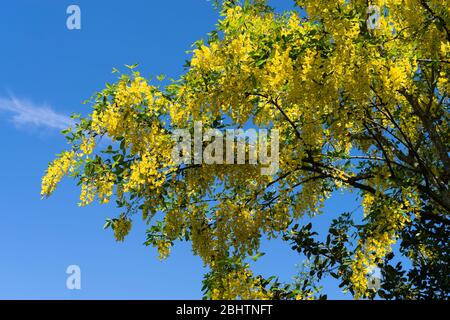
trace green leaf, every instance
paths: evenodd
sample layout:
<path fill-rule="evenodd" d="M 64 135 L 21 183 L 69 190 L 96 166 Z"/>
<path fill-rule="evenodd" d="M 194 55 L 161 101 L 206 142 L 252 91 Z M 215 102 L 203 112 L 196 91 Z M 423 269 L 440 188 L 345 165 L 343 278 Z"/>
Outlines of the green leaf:
<path fill-rule="evenodd" d="M 130 65 L 125 64 L 125 65 L 128 69 L 132 70 L 138 67 L 138 66 L 137 62 L 136 64 Z"/>
<path fill-rule="evenodd" d="M 252 260 L 256 262 L 258 259 L 265 255 L 265 253 L 263 252 L 259 252 L 250 258 L 252 259 Z"/>
<path fill-rule="evenodd" d="M 105 228 L 105 230 L 112 226 L 112 220 L 108 218 L 107 220 L 106 218 L 106 221 L 103 227 L 104 230 Z"/>

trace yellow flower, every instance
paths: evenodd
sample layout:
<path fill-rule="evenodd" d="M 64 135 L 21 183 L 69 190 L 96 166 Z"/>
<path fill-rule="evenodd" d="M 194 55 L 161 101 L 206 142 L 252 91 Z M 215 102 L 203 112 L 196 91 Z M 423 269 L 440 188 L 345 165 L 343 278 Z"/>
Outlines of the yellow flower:
<path fill-rule="evenodd" d="M 88 139 L 85 137 L 82 138 L 82 143 L 80 146 L 80 150 L 86 155 L 90 155 L 93 151 L 95 147 L 95 141 L 94 137 L 90 136 Z"/>
<path fill-rule="evenodd" d="M 63 177 L 69 173 L 75 163 L 75 155 L 74 151 L 66 152 L 61 153 L 60 157 L 53 161 L 49 166 L 47 170 L 45 175 L 42 180 L 41 195 L 42 197 L 46 197 L 51 195 L 54 191 L 57 185 Z"/>

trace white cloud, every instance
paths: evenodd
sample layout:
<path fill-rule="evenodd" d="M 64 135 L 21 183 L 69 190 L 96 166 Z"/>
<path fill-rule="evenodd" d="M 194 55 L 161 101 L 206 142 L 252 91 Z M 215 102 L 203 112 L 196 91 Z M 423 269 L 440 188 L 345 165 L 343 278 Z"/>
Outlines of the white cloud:
<path fill-rule="evenodd" d="M 29 126 L 44 127 L 61 130 L 69 127 L 73 124 L 73 120 L 68 116 L 57 113 L 50 107 L 44 104 L 42 106 L 25 99 L 19 99 L 15 97 L 3 98 L 5 97 L 0 97 L 0 112 L 10 113 L 12 122 L 19 126 Z"/>

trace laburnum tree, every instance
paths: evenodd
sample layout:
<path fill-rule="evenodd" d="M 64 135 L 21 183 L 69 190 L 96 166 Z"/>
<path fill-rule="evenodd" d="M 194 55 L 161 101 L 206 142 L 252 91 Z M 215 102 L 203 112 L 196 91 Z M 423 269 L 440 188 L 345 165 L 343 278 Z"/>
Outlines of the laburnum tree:
<path fill-rule="evenodd" d="M 200 257 L 209 270 L 204 279 L 205 299 L 310 299 L 327 297 L 319 288 L 321 280 L 331 276 L 338 280 L 342 288 L 357 298 L 411 299 L 448 298 L 450 292 L 449 271 L 450 158 L 449 149 L 450 6 L 448 0 L 297 0 L 290 12 L 278 13 L 261 0 L 243 2 L 227 0 L 216 4 L 222 15 L 216 29 L 203 41 L 197 41 L 183 76 L 168 83 L 148 80 L 133 68 L 91 98 L 92 112 L 86 118 L 75 114 L 76 126 L 64 132 L 71 146 L 50 164 L 42 183 L 42 197 L 50 196 L 63 176 L 68 175 L 76 179 L 81 187 L 80 205 L 87 205 L 97 199 L 104 204 L 114 199 L 121 211 L 105 225 L 113 229 L 116 240 L 122 241 L 139 215 L 149 225 L 145 244 L 156 247 L 161 258 L 166 258 L 176 241 L 190 241 L 194 254 Z M 246 126 L 279 131 L 279 170 L 272 175 L 261 175 L 260 164 L 176 164 L 172 157 L 174 129 L 193 129 L 195 121 L 203 121 L 203 126 L 222 130 Z M 259 257 L 260 239 L 281 237 L 309 263 L 293 283 L 280 283 L 276 277 L 265 278 L 252 272 L 250 257 Z M 353 193 L 363 209 L 343 213 L 334 219 L 327 234 L 318 234 L 304 218 L 322 213 L 325 201 L 339 190 Z M 382 270 L 381 288 L 370 286 L 368 276 L 375 268 Z M 368 21 L 371 6 L 378 6 L 380 15 L 373 28 Z"/>

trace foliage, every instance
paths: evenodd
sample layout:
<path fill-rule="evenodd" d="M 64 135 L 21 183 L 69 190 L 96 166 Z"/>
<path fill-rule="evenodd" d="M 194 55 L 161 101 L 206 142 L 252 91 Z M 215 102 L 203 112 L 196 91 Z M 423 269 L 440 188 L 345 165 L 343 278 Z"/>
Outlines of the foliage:
<path fill-rule="evenodd" d="M 193 251 L 211 269 L 205 280 L 207 298 L 302 298 L 316 296 L 315 285 L 297 286 L 293 295 L 274 279 L 267 280 L 254 276 L 246 260 L 258 253 L 261 238 L 283 236 L 294 243 L 294 249 L 313 259 L 312 274 L 319 279 L 328 273 L 341 280 L 341 284 L 357 298 L 374 297 L 374 291 L 368 289 L 367 275 L 375 266 L 382 266 L 386 278 L 381 296 L 406 298 L 441 297 L 448 295 L 448 281 L 441 281 L 447 274 L 448 252 L 440 246 L 448 239 L 448 215 L 450 211 L 449 105 L 450 39 L 450 12 L 447 0 L 371 0 L 382 9 L 380 28 L 372 30 L 366 26 L 368 1 L 297 0 L 298 9 L 280 15 L 260 1 L 226 1 L 218 4 L 223 17 L 206 41 L 197 41 L 184 76 L 166 86 L 152 84 L 131 66 L 131 74 L 125 74 L 94 96 L 91 115 L 80 119 L 74 129 L 65 132 L 71 147 L 51 164 L 43 181 L 42 196 L 50 196 L 63 175 L 70 174 L 82 186 L 80 205 L 87 205 L 96 198 L 104 204 L 112 198 L 123 211 L 120 218 L 106 225 L 114 227 L 117 240 L 122 241 L 138 211 L 149 226 L 147 244 L 157 247 L 162 258 L 169 256 L 171 246 L 178 240 L 191 241 Z M 222 129 L 246 126 L 280 130 L 280 169 L 273 177 L 260 175 L 259 165 L 177 165 L 170 156 L 175 143 L 170 134 L 176 129 L 193 128 L 194 121 L 202 121 L 205 126 Z M 322 212 L 323 202 L 337 190 L 352 192 L 360 197 L 364 213 L 361 225 L 355 226 L 348 214 L 333 222 L 325 244 L 313 240 L 310 226 L 291 228 L 306 215 L 314 216 Z M 401 239 L 401 254 L 413 262 L 406 280 L 404 271 L 388 263 L 394 254 L 392 247 Z M 100 140 L 111 143 L 102 151 Z"/>

